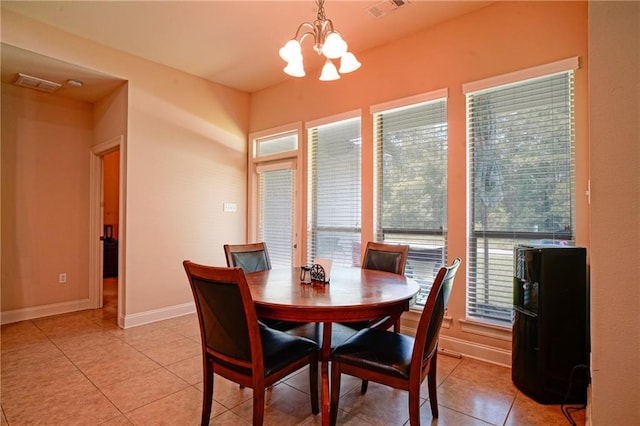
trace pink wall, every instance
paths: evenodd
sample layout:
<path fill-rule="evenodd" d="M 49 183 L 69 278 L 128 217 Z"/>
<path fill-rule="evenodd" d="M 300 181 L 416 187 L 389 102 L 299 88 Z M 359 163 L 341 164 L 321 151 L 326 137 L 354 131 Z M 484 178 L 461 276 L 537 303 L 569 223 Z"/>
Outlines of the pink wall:
<path fill-rule="evenodd" d="M 88 298 L 88 261 L 87 246 L 89 227 L 88 219 L 89 167 L 87 160 L 92 139 L 92 108 L 90 104 L 54 97 L 31 90 L 2 84 L 2 311 L 68 302 L 81 303 Z M 60 273 L 67 273 L 67 283 L 58 283 Z"/>
<path fill-rule="evenodd" d="M 587 2 L 500 2 L 390 44 L 358 54 L 363 67 L 335 82 L 318 82 L 314 70 L 307 70 L 307 78 L 295 79 L 252 95 L 250 132 L 255 132 L 293 122 L 312 120 L 360 108 L 362 114 L 363 240 L 373 239 L 373 190 L 371 185 L 373 165 L 371 105 L 444 88 L 448 89 L 449 157 L 449 256 L 466 258 L 466 140 L 465 101 L 462 84 L 576 56 L 580 57 L 582 66 L 575 72 L 577 184 L 577 244 L 589 246 L 588 207 L 585 195 L 588 176 L 587 94 Z M 510 350 L 511 341 L 461 332 L 460 323 L 455 321 L 451 329 L 443 332 L 457 338 L 470 340 L 504 350 Z M 448 313 L 456 320 L 465 318 L 465 271 L 463 266 L 453 292 Z"/>

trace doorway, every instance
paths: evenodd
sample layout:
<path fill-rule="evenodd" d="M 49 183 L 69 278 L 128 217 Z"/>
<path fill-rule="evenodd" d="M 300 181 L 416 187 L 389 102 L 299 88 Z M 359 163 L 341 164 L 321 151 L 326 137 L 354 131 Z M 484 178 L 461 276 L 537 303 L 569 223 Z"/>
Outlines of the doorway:
<path fill-rule="evenodd" d="M 103 316 L 113 318 L 119 327 L 124 328 L 125 295 L 124 258 L 124 251 L 126 235 L 124 216 L 125 207 L 123 199 L 125 172 L 124 167 L 127 147 L 123 144 L 124 137 L 120 135 L 92 147 L 90 181 L 90 242 L 89 265 L 90 274 L 89 285 L 89 302 L 92 309 L 107 307 L 109 311 Z M 105 254 L 111 263 L 105 266 Z"/>
<path fill-rule="evenodd" d="M 103 266 L 102 275 L 103 279 L 102 294 L 102 309 L 106 317 L 117 319 L 118 297 L 118 268 L 119 246 L 119 187 L 120 165 L 120 148 L 102 155 L 103 174 L 102 183 L 102 211 L 103 233 L 101 239 L 103 243 Z"/>

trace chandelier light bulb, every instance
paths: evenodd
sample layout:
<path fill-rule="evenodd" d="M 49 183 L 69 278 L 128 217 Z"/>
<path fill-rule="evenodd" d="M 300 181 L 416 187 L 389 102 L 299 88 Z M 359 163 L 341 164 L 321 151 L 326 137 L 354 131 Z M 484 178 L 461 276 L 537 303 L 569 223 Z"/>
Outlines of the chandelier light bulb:
<path fill-rule="evenodd" d="M 361 64 L 351 52 L 346 52 L 341 58 L 341 63 L 339 71 L 341 73 L 349 73 L 354 71 L 360 68 Z"/>
<path fill-rule="evenodd" d="M 324 81 L 331 81 L 336 80 L 341 78 L 335 66 L 328 58 L 323 67 L 321 75 L 319 80 Z"/>
<path fill-rule="evenodd" d="M 344 41 L 339 33 L 335 31 L 328 33 L 325 39 L 322 48 L 322 54 L 328 58 L 333 59 L 340 58 L 343 54 L 347 52 L 347 43 Z"/>
<path fill-rule="evenodd" d="M 294 77 L 303 77 L 306 75 L 303 64 L 302 57 L 300 56 L 299 60 L 291 60 L 283 70 L 285 73 Z"/>
<path fill-rule="evenodd" d="M 301 47 L 300 43 L 296 39 L 291 39 L 279 50 L 279 54 L 282 59 L 288 62 L 295 60 L 299 57 L 302 58 Z"/>

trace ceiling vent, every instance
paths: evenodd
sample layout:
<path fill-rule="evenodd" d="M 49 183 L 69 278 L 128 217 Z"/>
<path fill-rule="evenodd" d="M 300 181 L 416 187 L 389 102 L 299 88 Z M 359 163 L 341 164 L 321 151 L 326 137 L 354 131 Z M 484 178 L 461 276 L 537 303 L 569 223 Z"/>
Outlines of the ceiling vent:
<path fill-rule="evenodd" d="M 51 93 L 59 89 L 62 85 L 58 83 L 27 75 L 19 72 L 15 82 L 18 86 L 30 88 Z"/>
<path fill-rule="evenodd" d="M 409 4 L 409 0 L 385 0 L 374 4 L 366 9 L 368 13 L 377 18 L 381 17 L 396 10 L 401 7 Z"/>

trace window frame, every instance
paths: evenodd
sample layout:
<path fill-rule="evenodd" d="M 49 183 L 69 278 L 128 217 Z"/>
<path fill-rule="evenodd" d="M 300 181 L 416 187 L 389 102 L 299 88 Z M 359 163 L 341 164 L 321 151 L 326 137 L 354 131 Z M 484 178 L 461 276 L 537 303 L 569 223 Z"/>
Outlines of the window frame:
<path fill-rule="evenodd" d="M 554 241 L 560 241 L 564 244 L 575 244 L 576 234 L 576 223 L 575 212 L 577 200 L 575 195 L 576 181 L 575 171 L 576 167 L 575 106 L 574 89 L 575 91 L 574 71 L 580 66 L 577 56 L 563 60 L 499 76 L 464 84 L 463 89 L 466 99 L 467 135 L 466 134 L 467 156 L 467 228 L 466 237 L 468 258 L 465 303 L 465 317 L 467 321 L 472 321 L 492 326 L 505 327 L 511 328 L 512 306 L 504 307 L 505 313 L 499 318 L 492 318 L 487 314 L 478 314 L 472 311 L 477 303 L 471 301 L 472 297 L 470 293 L 476 289 L 477 279 L 477 268 L 476 259 L 479 240 L 484 239 L 488 241 L 506 240 L 511 241 L 513 245 L 548 239 Z M 490 92 L 494 92 L 520 85 L 525 85 L 539 79 L 548 79 L 560 74 L 569 74 L 571 99 L 570 124 L 570 168 L 571 172 L 570 193 L 570 213 L 571 219 L 570 232 L 566 234 L 545 231 L 477 230 L 473 227 L 475 220 L 474 198 L 476 194 L 474 186 L 474 178 L 472 174 L 474 164 L 472 158 L 474 151 L 472 147 L 470 100 L 471 96 Z"/>
<path fill-rule="evenodd" d="M 315 172 L 313 149 L 313 139 L 311 135 L 319 127 L 337 124 L 352 120 L 358 120 L 358 129 L 361 146 L 362 142 L 362 111 L 358 109 L 310 121 L 305 123 L 306 147 L 305 151 L 306 155 L 305 165 L 306 163 L 306 224 L 305 253 L 302 253 L 303 259 L 303 263 L 312 263 L 318 255 L 314 238 L 317 228 L 315 225 L 316 212 L 315 207 L 316 202 L 315 189 L 316 182 L 314 178 Z M 335 230 L 337 231 L 350 231 L 357 232 L 358 236 L 357 240 L 360 244 L 362 236 L 362 149 L 360 149 L 358 174 L 359 179 L 357 195 L 359 202 L 360 216 L 358 219 L 358 226 L 350 228 L 341 228 Z M 338 265 L 350 263 L 346 260 L 339 259 L 332 263 Z M 352 247 L 351 260 L 355 260 L 355 253 Z M 360 253 L 358 251 L 357 256 L 359 262 Z M 325 229 L 330 232 L 333 229 Z"/>
<path fill-rule="evenodd" d="M 410 250 L 409 263 L 413 263 L 417 266 L 435 260 L 434 271 L 442 264 L 447 263 L 448 253 L 448 195 L 448 108 L 448 89 L 445 88 L 384 103 L 371 106 L 369 111 L 372 115 L 374 148 L 373 177 L 373 189 L 374 207 L 373 211 L 374 237 L 377 242 L 396 243 L 414 245 L 414 250 Z M 445 198 L 442 222 L 438 229 L 385 228 L 382 222 L 383 194 L 383 186 L 382 182 L 384 173 L 383 154 L 384 129 L 381 124 L 385 114 L 396 114 L 406 109 L 411 115 L 417 109 L 432 104 L 443 102 L 444 114 L 443 121 L 447 133 L 446 140 L 446 152 L 444 160 L 445 175 L 444 194 Z M 414 309 L 422 310 L 434 277 L 414 277 L 411 268 L 406 268 L 405 274 L 420 281 L 422 290 L 416 301 Z M 426 244 L 433 237 L 443 239 L 436 244 L 442 244 L 438 261 L 433 258 L 433 253 L 422 253 L 416 248 L 422 238 Z"/>

